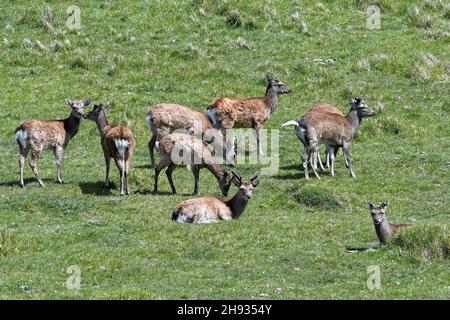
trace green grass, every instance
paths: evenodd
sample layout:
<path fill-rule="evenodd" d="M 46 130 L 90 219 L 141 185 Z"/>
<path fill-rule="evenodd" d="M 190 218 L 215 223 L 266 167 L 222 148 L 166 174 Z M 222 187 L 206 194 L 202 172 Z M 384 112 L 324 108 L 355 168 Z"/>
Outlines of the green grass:
<path fill-rule="evenodd" d="M 449 1 L 438 1 L 311 1 L 201 0 L 185 1 L 77 1 L 81 11 L 81 30 L 66 29 L 68 1 L 16 1 L 0 4 L 0 128 L 2 165 L 0 169 L 0 299 L 94 298 L 190 298 L 237 299 L 246 298 L 297 299 L 448 299 L 450 286 L 448 248 L 449 238 L 450 150 L 449 39 Z M 244 215 L 237 221 L 200 226 L 172 224 L 171 210 L 193 191 L 193 178 L 189 171 L 180 168 L 173 174 L 179 195 L 149 195 L 154 175 L 148 168 L 148 130 L 143 119 L 149 106 L 161 102 L 175 102 L 202 110 L 218 96 L 243 97 L 261 95 L 265 90 L 264 75 L 271 74 L 293 88 L 292 94 L 282 96 L 280 104 L 265 128 L 280 129 L 280 167 L 277 175 L 263 178 Z M 48 186 L 40 189 L 27 166 L 25 190 L 18 189 L 18 151 L 13 129 L 23 120 L 65 117 L 69 111 L 63 100 L 92 97 L 97 102 L 115 102 L 109 118 L 111 122 L 131 127 L 137 139 L 137 148 L 130 182 L 132 196 L 119 197 L 117 169 L 112 171 L 113 188 L 110 193 L 103 190 L 104 164 L 96 125 L 86 122 L 65 152 L 63 163 L 64 186 L 57 185 L 52 152 L 44 152 L 38 166 Z M 357 178 L 352 180 L 339 155 L 334 178 L 322 173 L 322 179 L 304 180 L 299 157 L 301 146 L 291 129 L 281 128 L 281 123 L 298 117 L 314 102 L 322 101 L 336 104 L 345 112 L 348 94 L 365 97 L 370 107 L 384 106 L 376 117 L 365 120 L 352 146 L 353 163 Z M 376 237 L 367 206 L 368 201 L 379 203 L 389 199 L 388 218 L 391 223 L 416 223 L 416 228 L 405 232 L 395 242 L 371 252 L 346 253 L 346 247 L 369 247 Z M 381 7 L 381 30 L 367 30 L 365 8 L 375 2 Z M 64 285 L 69 275 L 65 272 L 71 264 L 81 267 L 81 290 L 68 290 Z M 201 172 L 200 194 L 220 195 L 215 179 L 207 172 Z M 381 273 L 381 290 L 367 290 L 368 266 L 379 265 Z M 249 177 L 257 168 L 248 164 L 237 166 L 242 177 Z M 170 190 L 164 173 L 159 186 L 162 193 Z M 335 63 L 319 64 L 313 59 L 335 58 Z"/>

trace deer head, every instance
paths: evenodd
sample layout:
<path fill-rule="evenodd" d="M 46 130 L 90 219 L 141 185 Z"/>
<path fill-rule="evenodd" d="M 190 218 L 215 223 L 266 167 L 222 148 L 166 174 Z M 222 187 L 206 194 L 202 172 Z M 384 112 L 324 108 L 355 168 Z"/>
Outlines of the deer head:
<path fill-rule="evenodd" d="M 90 104 L 91 100 L 91 98 L 88 99 L 83 101 L 81 100 L 71 101 L 73 100 L 67 99 L 65 100 L 67 105 L 72 109 L 72 114 L 76 116 L 78 118 L 80 118 L 84 116 L 84 108 L 88 106 Z"/>
<path fill-rule="evenodd" d="M 281 94 L 286 93 L 290 93 L 291 91 L 290 87 L 278 80 L 276 80 L 267 75 L 266 78 L 268 82 L 268 86 L 267 90 L 271 89 L 275 91 L 276 93 Z"/>
<path fill-rule="evenodd" d="M 97 105 L 94 105 L 94 107 L 92 110 L 82 116 L 86 119 L 96 122 L 103 110 L 105 113 L 110 110 L 112 106 L 112 103 L 109 103 L 105 106 L 101 104 Z"/>
<path fill-rule="evenodd" d="M 233 179 L 232 181 L 234 185 L 236 185 L 239 189 L 238 193 L 238 197 L 244 199 L 244 200 L 248 200 L 252 198 L 253 189 L 259 184 L 259 172 L 252 176 L 249 180 L 250 181 L 242 181 L 242 179 L 236 172 L 232 171 Z"/>
<path fill-rule="evenodd" d="M 386 218 L 385 217 L 385 212 L 388 205 L 388 201 L 384 202 L 379 206 L 375 206 L 371 203 L 369 203 L 369 209 L 370 209 L 373 222 L 375 225 L 379 225 L 383 223 Z"/>
<path fill-rule="evenodd" d="M 374 111 L 367 106 L 364 98 L 358 98 L 354 99 L 350 97 L 349 100 L 351 108 L 350 111 L 356 111 L 359 119 L 372 116 L 375 114 Z"/>

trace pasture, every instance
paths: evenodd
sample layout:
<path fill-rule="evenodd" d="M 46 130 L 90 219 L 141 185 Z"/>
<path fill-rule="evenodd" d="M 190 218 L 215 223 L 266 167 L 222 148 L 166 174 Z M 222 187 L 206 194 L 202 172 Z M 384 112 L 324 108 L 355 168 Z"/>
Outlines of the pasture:
<path fill-rule="evenodd" d="M 392 0 L 296 1 L 292 0 L 76 1 L 80 11 L 80 29 L 73 29 L 67 10 L 73 1 L 14 1 L 0 3 L 0 88 L 0 299 L 431 299 L 449 299 L 450 111 L 449 77 L 450 73 L 450 2 L 442 0 Z M 216 98 L 263 96 L 266 86 L 266 73 L 290 86 L 293 92 L 280 96 L 280 103 L 264 129 L 279 129 L 280 166 L 276 175 L 263 177 L 240 220 L 203 225 L 179 225 L 170 221 L 173 207 L 192 196 L 193 176 L 188 170 L 180 168 L 173 173 L 178 194 L 172 197 L 165 173 L 160 174 L 159 194 L 152 195 L 154 171 L 149 169 L 148 143 L 150 135 L 144 119 L 149 106 L 163 102 L 175 102 L 202 111 Z M 40 188 L 27 163 L 25 170 L 25 189 L 18 188 L 18 148 L 13 131 L 25 119 L 66 118 L 70 112 L 63 99 L 86 99 L 92 96 L 94 103 L 115 103 L 109 114 L 109 122 L 130 127 L 137 142 L 130 178 L 130 196 L 120 197 L 118 170 L 111 168 L 112 189 L 103 189 L 104 162 L 97 125 L 85 120 L 65 151 L 62 165 L 63 185 L 55 184 L 56 173 L 52 151 L 44 151 L 38 164 L 46 187 Z M 348 95 L 364 97 L 377 116 L 364 120 L 351 148 L 356 178 L 351 178 L 340 153 L 337 159 L 335 178 L 323 172 L 320 179 L 305 180 L 300 158 L 301 146 L 291 127 L 281 128 L 283 122 L 296 119 L 315 102 L 329 102 L 348 112 Z M 412 223 L 417 225 L 392 243 L 367 252 L 347 252 L 346 248 L 367 248 L 377 241 L 367 202 L 378 203 L 389 199 L 387 214 L 390 223 Z M 215 179 L 208 171 L 200 171 L 200 195 L 221 195 Z M 367 6 L 374 4 L 380 8 L 380 29 L 367 28 Z M 369 266 L 379 266 L 381 288 L 370 290 L 367 284 Z M 80 269 L 81 289 L 69 289 L 66 285 L 71 265 Z M 239 164 L 236 170 L 247 180 L 260 166 Z"/>

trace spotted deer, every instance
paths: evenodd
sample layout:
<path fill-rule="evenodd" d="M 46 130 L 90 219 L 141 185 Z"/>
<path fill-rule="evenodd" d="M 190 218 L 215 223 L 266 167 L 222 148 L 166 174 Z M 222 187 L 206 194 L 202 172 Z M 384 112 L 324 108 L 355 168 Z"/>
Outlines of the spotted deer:
<path fill-rule="evenodd" d="M 32 170 L 40 186 L 44 187 L 44 184 L 39 174 L 37 166 L 37 162 L 43 149 L 48 149 L 53 150 L 57 171 L 57 183 L 62 184 L 63 180 L 61 176 L 61 165 L 64 151 L 70 141 L 78 132 L 80 128 L 81 119 L 84 113 L 84 108 L 89 105 L 90 99 L 82 101 L 73 101 L 66 98 L 66 104 L 72 110 L 68 118 L 59 120 L 47 120 L 43 121 L 35 120 L 26 120 L 15 129 L 15 134 L 19 147 L 19 163 L 20 177 L 19 184 L 22 189 L 25 185 L 23 176 L 24 172 L 24 166 L 27 155 L 31 150 L 31 159 L 29 163 Z"/>
<path fill-rule="evenodd" d="M 166 173 L 171 187 L 172 194 L 176 194 L 176 190 L 172 178 L 172 174 L 176 167 L 181 165 L 188 166 L 191 170 L 194 176 L 194 194 L 198 194 L 199 173 L 201 168 L 207 168 L 214 176 L 217 180 L 222 193 L 225 197 L 227 195 L 230 187 L 232 178 L 224 168 L 224 167 L 214 155 L 210 151 L 207 144 L 191 135 L 179 133 L 173 133 L 162 137 L 157 144 L 160 156 L 160 161 L 155 169 L 154 194 L 158 193 L 158 178 L 161 171 L 167 167 Z"/>
<path fill-rule="evenodd" d="M 375 206 L 371 203 L 369 203 L 369 207 L 377 236 L 381 244 L 384 244 L 394 237 L 398 233 L 403 229 L 407 229 L 415 226 L 412 224 L 392 224 L 388 223 L 385 212 L 389 202 L 384 202 L 379 206 Z"/>
<path fill-rule="evenodd" d="M 236 173 L 232 171 L 233 179 L 233 184 L 239 188 L 236 194 L 230 198 L 204 197 L 182 201 L 173 211 L 172 216 L 172 220 L 179 223 L 207 223 L 216 222 L 222 220 L 231 220 L 238 219 L 246 209 L 248 202 L 253 197 L 253 190 L 259 183 L 259 173 L 257 173 L 247 181 L 242 181 L 241 177 Z"/>
<path fill-rule="evenodd" d="M 109 124 L 107 118 L 107 112 L 112 106 L 111 102 L 104 106 L 102 104 L 94 106 L 93 110 L 84 115 L 85 118 L 96 123 L 100 133 L 101 139 L 101 145 L 103 150 L 106 167 L 105 189 L 110 187 L 109 173 L 111 156 L 113 158 L 120 174 L 120 195 L 129 194 L 128 182 L 130 165 L 132 161 L 133 153 L 136 143 L 133 134 L 129 128 Z"/>
<path fill-rule="evenodd" d="M 225 137 L 226 130 L 234 128 L 253 128 L 257 142 L 257 148 L 260 154 L 262 154 L 260 143 L 260 130 L 264 124 L 268 121 L 278 105 L 279 99 L 279 95 L 291 92 L 291 89 L 285 84 L 280 81 L 273 79 L 267 75 L 268 86 L 264 97 L 259 97 L 243 99 L 220 98 L 207 107 L 206 114 L 215 128 L 221 129 Z"/>

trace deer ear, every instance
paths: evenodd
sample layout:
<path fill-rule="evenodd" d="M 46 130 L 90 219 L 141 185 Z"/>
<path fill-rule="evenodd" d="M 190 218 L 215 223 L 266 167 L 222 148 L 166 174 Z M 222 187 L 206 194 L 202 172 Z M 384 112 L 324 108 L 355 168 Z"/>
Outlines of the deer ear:
<path fill-rule="evenodd" d="M 369 202 L 369 209 L 373 209 L 374 207 L 374 205 L 373 204 Z"/>
<path fill-rule="evenodd" d="M 253 187 L 255 187 L 259 184 L 260 180 L 260 174 L 258 171 L 251 179 L 250 177 L 250 181 Z"/>
<path fill-rule="evenodd" d="M 386 201 L 382 203 L 381 206 L 382 208 L 386 208 L 388 205 L 388 201 Z"/>
<path fill-rule="evenodd" d="M 70 107 L 73 107 L 73 101 L 69 99 L 65 99 L 66 104 Z"/>
<path fill-rule="evenodd" d="M 266 75 L 266 78 L 268 82 L 272 82 L 274 80 L 268 75 Z"/>
<path fill-rule="evenodd" d="M 86 107 L 87 106 L 91 103 L 92 98 L 88 98 L 88 99 L 83 101 L 83 105 Z"/>
<path fill-rule="evenodd" d="M 242 179 L 241 178 L 236 172 L 232 171 L 233 179 L 232 177 L 232 182 L 238 187 L 240 187 L 242 183 Z"/>

